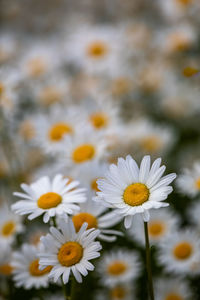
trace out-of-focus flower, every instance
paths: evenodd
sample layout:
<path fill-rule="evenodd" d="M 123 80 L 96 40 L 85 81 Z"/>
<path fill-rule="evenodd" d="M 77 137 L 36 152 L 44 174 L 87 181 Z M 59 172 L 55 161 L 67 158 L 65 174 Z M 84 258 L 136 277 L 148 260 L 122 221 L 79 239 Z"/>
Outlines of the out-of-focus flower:
<path fill-rule="evenodd" d="M 180 174 L 176 182 L 179 189 L 183 194 L 194 197 L 200 192 L 200 162 L 194 162 L 192 168 L 188 169 L 184 169 L 181 175 Z"/>
<path fill-rule="evenodd" d="M 118 231 L 110 229 L 108 229 L 117 224 L 121 221 L 122 217 L 122 216 L 118 215 L 113 212 L 108 212 L 106 207 L 101 205 L 90 198 L 86 201 L 86 202 L 80 205 L 80 212 L 76 214 L 73 215 L 72 220 L 74 224 L 77 233 L 79 231 L 83 223 L 86 222 L 88 225 L 88 229 L 92 228 L 96 228 L 100 230 L 100 234 L 98 235 L 98 239 L 106 241 L 111 242 L 115 241 L 117 237 L 115 236 L 120 235 L 122 235 L 122 233 Z"/>
<path fill-rule="evenodd" d="M 155 296 L 157 300 L 186 300 L 190 299 L 191 295 L 189 287 L 187 282 L 176 278 L 168 279 L 170 278 L 164 278 L 158 280 L 155 286 Z"/>
<path fill-rule="evenodd" d="M 84 192 L 86 190 L 82 188 L 77 188 L 79 181 L 73 181 L 67 185 L 69 179 L 65 178 L 60 174 L 55 176 L 51 182 L 47 176 L 40 179 L 30 185 L 22 184 L 21 188 L 26 192 L 24 193 L 15 192 L 14 195 L 23 199 L 12 205 L 12 208 L 15 213 L 22 215 L 29 214 L 28 219 L 31 220 L 43 214 L 43 220 L 46 224 L 51 217 L 64 215 L 66 217 L 74 212 L 79 210 L 79 206 L 77 204 L 85 201 L 86 199 Z"/>
<path fill-rule="evenodd" d="M 134 214 L 142 214 L 144 221 L 149 221 L 150 216 L 148 211 L 151 209 L 156 209 L 167 206 L 169 205 L 164 202 L 173 189 L 169 184 L 176 178 L 176 174 L 172 173 L 163 177 L 162 176 L 166 168 L 165 166 L 160 167 L 161 159 L 156 159 L 150 169 L 150 156 L 144 156 L 144 157 L 139 168 L 137 164 L 133 158 L 129 155 L 124 159 L 119 157 L 117 166 L 113 164 L 110 166 L 109 170 L 105 175 L 103 179 L 99 179 L 97 182 L 100 192 L 97 192 L 97 200 L 104 201 L 106 206 L 116 209 L 116 213 L 118 213 L 125 217 L 124 223 L 126 228 L 132 227 L 131 226 Z"/>
<path fill-rule="evenodd" d="M 80 230 L 76 233 L 74 226 L 71 220 L 67 223 L 64 221 L 59 224 L 61 232 L 54 227 L 51 227 L 50 230 L 51 234 L 47 234 L 46 236 L 41 238 L 41 240 L 45 247 L 45 251 L 41 252 L 39 255 L 40 259 L 39 263 L 42 268 L 46 268 L 49 264 L 53 267 L 49 275 L 55 282 L 61 277 L 62 277 L 64 283 L 68 283 L 71 271 L 78 282 L 82 282 L 82 277 L 81 275 L 85 276 L 88 274 L 88 270 L 93 272 L 94 267 L 89 261 L 100 256 L 101 247 L 100 243 L 95 241 L 96 238 L 99 234 L 99 230 L 92 229 L 86 230 L 87 224 L 83 224 Z"/>
<path fill-rule="evenodd" d="M 19 287 L 23 287 L 26 289 L 36 288 L 38 289 L 42 287 L 48 287 L 49 283 L 48 275 L 52 268 L 52 266 L 48 265 L 42 270 L 39 269 L 39 265 L 38 252 L 40 247 L 41 249 L 41 244 L 39 248 L 32 245 L 24 244 L 21 249 L 20 251 L 14 252 L 13 256 L 12 265 L 14 268 L 14 272 L 13 270 L 14 276 L 14 281 L 16 286 Z"/>
<path fill-rule="evenodd" d="M 151 218 L 148 224 L 148 230 L 150 242 L 153 244 L 158 244 L 164 240 L 174 232 L 178 229 L 178 225 L 180 221 L 177 215 L 168 209 L 159 209 L 161 210 L 151 212 Z M 134 217 L 132 226 L 131 227 L 128 232 L 129 235 L 132 239 L 137 241 L 143 245 L 144 245 L 145 241 L 144 236 L 144 232 L 141 215 Z"/>
<path fill-rule="evenodd" d="M 124 283 L 122 284 L 117 284 L 116 286 L 110 287 L 104 290 L 102 289 L 95 295 L 95 299 L 100 300 L 134 300 L 133 295 L 134 294 L 133 291 L 132 284 L 130 283 Z"/>
<path fill-rule="evenodd" d="M 171 234 L 168 238 L 159 245 L 160 249 L 159 253 L 158 258 L 161 264 L 164 265 L 166 271 L 185 276 L 188 274 L 193 275 L 200 273 L 200 262 L 199 245 L 200 247 L 198 236 L 194 231 L 186 231 L 176 232 Z"/>
<path fill-rule="evenodd" d="M 105 286 L 109 286 L 111 287 L 116 285 L 117 284 L 126 283 L 130 282 L 135 279 L 136 279 L 140 272 L 140 264 L 138 255 L 133 251 L 128 250 L 124 249 L 116 249 L 111 251 L 111 252 L 104 255 L 99 263 L 97 268 L 97 272 L 99 273 L 101 283 Z"/>
<path fill-rule="evenodd" d="M 8 276 L 12 275 L 13 271 L 13 268 L 11 264 L 12 258 L 12 251 L 11 247 L 7 244 L 3 243 L 3 244 L 1 243 L 0 262 L 0 276 Z"/>

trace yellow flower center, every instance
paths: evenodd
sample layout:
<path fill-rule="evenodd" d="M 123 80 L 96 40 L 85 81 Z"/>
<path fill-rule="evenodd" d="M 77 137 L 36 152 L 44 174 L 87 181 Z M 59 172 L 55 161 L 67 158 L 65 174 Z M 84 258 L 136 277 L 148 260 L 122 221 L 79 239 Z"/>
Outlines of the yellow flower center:
<path fill-rule="evenodd" d="M 124 299 L 126 295 L 126 291 L 123 287 L 119 286 L 115 286 L 117 287 L 112 288 L 110 292 L 111 298 L 112 299 Z"/>
<path fill-rule="evenodd" d="M 108 267 L 107 270 L 110 275 L 114 276 L 118 276 L 124 273 L 127 269 L 127 265 L 122 261 L 114 261 L 116 262 L 112 262 Z"/>
<path fill-rule="evenodd" d="M 55 87 L 53 86 L 50 86 L 46 87 L 42 90 L 40 94 L 40 98 L 41 102 L 45 105 L 50 105 L 52 104 L 60 101 L 62 97 L 62 93 Z"/>
<path fill-rule="evenodd" d="M 1 232 L 3 236 L 7 237 L 11 235 L 15 232 L 16 226 L 16 225 L 13 221 L 9 221 L 5 223 L 2 227 Z"/>
<path fill-rule="evenodd" d="M 190 39 L 189 41 L 188 37 L 181 33 L 174 33 L 169 37 L 170 49 L 172 51 L 184 51 L 188 49 L 190 45 Z"/>
<path fill-rule="evenodd" d="M 108 120 L 107 116 L 103 113 L 94 113 L 96 114 L 92 114 L 90 117 L 90 121 L 95 128 L 96 129 L 100 129 L 107 126 Z"/>
<path fill-rule="evenodd" d="M 195 68 L 189 66 L 187 67 L 183 70 L 183 75 L 186 77 L 191 77 L 199 72 L 199 70 Z"/>
<path fill-rule="evenodd" d="M 195 181 L 195 185 L 198 190 L 200 190 L 200 178 L 199 178 Z"/>
<path fill-rule="evenodd" d="M 179 295 L 175 293 L 170 293 L 170 295 L 169 293 L 165 299 L 166 300 L 183 300 L 182 296 Z"/>
<path fill-rule="evenodd" d="M 64 244 L 63 244 L 61 248 L 60 248 L 57 256 L 59 261 L 61 265 L 68 267 L 69 267 L 78 263 L 81 259 L 83 255 L 83 248 L 79 243 L 75 242 L 68 242 Z"/>
<path fill-rule="evenodd" d="M 37 260 L 32 261 L 29 266 L 29 271 L 32 276 L 42 276 L 50 272 L 52 268 L 52 266 L 48 266 L 42 270 L 39 269 L 39 259 L 35 259 Z"/>
<path fill-rule="evenodd" d="M 149 196 L 149 189 L 144 184 L 140 183 L 136 183 L 129 185 L 125 190 L 123 196 L 123 198 L 125 203 L 131 206 L 137 206 L 141 205 L 148 200 Z"/>
<path fill-rule="evenodd" d="M 5 265 L 0 265 L 0 273 L 7 276 L 10 275 L 11 275 L 12 271 L 13 271 L 13 267 L 9 264 L 3 264 Z"/>
<path fill-rule="evenodd" d="M 108 48 L 106 44 L 104 42 L 100 41 L 94 41 L 94 42 L 89 45 L 88 44 L 87 51 L 88 56 L 93 57 L 91 58 L 99 59 L 105 56 L 108 52 Z"/>
<path fill-rule="evenodd" d="M 192 4 L 190 3 L 194 0 L 176 0 L 178 4 L 185 6 L 186 6 L 190 4 Z"/>
<path fill-rule="evenodd" d="M 148 230 L 150 235 L 154 237 L 158 237 L 158 236 L 162 235 L 165 229 L 165 228 L 164 224 L 158 221 L 150 221 L 148 225 Z"/>
<path fill-rule="evenodd" d="M 100 178 L 98 178 L 91 181 L 91 189 L 95 191 L 100 191 L 97 184 L 97 180 Z"/>
<path fill-rule="evenodd" d="M 37 77 L 43 74 L 44 73 L 46 69 L 46 65 L 42 58 L 38 58 L 40 57 L 33 59 L 28 62 L 28 66 L 29 74 L 33 77 Z"/>
<path fill-rule="evenodd" d="M 182 260 L 188 259 L 191 255 L 193 251 L 192 245 L 187 242 L 182 242 L 178 244 L 177 244 L 173 250 L 174 255 L 177 259 Z"/>
<path fill-rule="evenodd" d="M 57 123 L 53 125 L 49 131 L 49 137 L 52 141 L 56 141 L 56 142 L 61 140 L 62 139 L 64 135 L 69 134 L 73 133 L 72 132 L 72 129 L 68 124 L 60 122 L 61 123 Z"/>
<path fill-rule="evenodd" d="M 90 160 L 94 157 L 95 153 L 95 149 L 93 145 L 89 144 L 83 144 L 75 149 L 72 155 L 74 162 L 78 163 L 82 163 L 86 161 Z"/>
<path fill-rule="evenodd" d="M 146 137 L 141 140 L 141 147 L 147 152 L 153 152 L 158 151 L 161 147 L 162 144 L 159 138 L 155 136 L 148 136 L 150 137 Z"/>
<path fill-rule="evenodd" d="M 97 228 L 97 221 L 96 216 L 95 218 L 92 214 L 81 212 L 83 213 L 76 214 L 78 215 L 73 216 L 73 218 L 72 219 L 77 233 L 79 231 L 81 227 L 84 222 L 88 223 L 88 227 L 87 227 L 88 229 L 93 228 Z"/>
<path fill-rule="evenodd" d="M 57 206 L 62 202 L 62 197 L 58 194 L 53 192 L 49 192 L 45 194 L 41 195 L 37 202 L 39 208 L 45 209 L 49 209 Z"/>
<path fill-rule="evenodd" d="M 3 83 L 1 81 L 0 84 L 0 95 L 1 97 L 4 92 L 5 90 L 5 87 Z"/>

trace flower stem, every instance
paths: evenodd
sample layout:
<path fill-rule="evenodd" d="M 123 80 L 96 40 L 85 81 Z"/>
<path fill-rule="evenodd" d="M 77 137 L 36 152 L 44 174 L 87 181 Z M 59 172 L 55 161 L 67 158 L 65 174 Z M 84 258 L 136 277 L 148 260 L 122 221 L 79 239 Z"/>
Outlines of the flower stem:
<path fill-rule="evenodd" d="M 62 281 L 62 286 L 64 295 L 66 300 L 71 300 L 71 280 L 69 280 L 68 285 L 64 284 L 63 279 Z"/>
<path fill-rule="evenodd" d="M 151 258 L 149 242 L 148 227 L 148 223 L 146 222 L 144 222 L 144 231 L 145 235 L 146 251 L 146 262 L 148 278 L 148 282 L 150 298 L 152 300 L 154 300 L 153 282 L 152 277 L 151 262 Z"/>

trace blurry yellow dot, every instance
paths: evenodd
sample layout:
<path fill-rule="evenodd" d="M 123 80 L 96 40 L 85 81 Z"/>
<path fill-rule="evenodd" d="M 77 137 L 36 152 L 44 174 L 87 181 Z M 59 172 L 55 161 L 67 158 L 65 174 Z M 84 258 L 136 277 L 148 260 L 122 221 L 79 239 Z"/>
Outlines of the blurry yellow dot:
<path fill-rule="evenodd" d="M 74 162 L 78 163 L 82 163 L 87 161 L 93 159 L 93 158 L 95 154 L 95 149 L 93 145 L 89 144 L 83 144 L 75 149 L 72 154 L 72 159 L 73 157 Z"/>
<path fill-rule="evenodd" d="M 198 178 L 195 183 L 196 188 L 200 190 L 200 178 Z"/>
<path fill-rule="evenodd" d="M 45 209 L 49 209 L 55 207 L 56 207 L 62 202 L 62 198 L 59 194 L 52 192 L 48 192 L 48 193 L 41 195 L 37 202 L 39 208 Z"/>
<path fill-rule="evenodd" d="M 96 114 L 92 114 L 90 117 L 90 121 L 95 128 L 96 129 L 100 129 L 107 126 L 108 120 L 108 116 L 107 118 L 106 114 L 102 113 L 94 113 Z"/>
<path fill-rule="evenodd" d="M 108 50 L 108 47 L 104 42 L 100 41 L 95 41 L 91 43 L 90 43 L 87 48 L 87 52 L 88 56 L 92 57 L 93 58 L 98 59 L 103 57 L 107 54 Z"/>
<path fill-rule="evenodd" d="M 114 300 L 118 299 L 121 300 L 119 299 L 124 299 L 126 295 L 126 291 L 125 288 L 124 288 L 121 286 L 117 286 L 113 288 L 112 288 L 110 292 L 111 298 L 112 299 L 116 299 Z"/>
<path fill-rule="evenodd" d="M 58 141 L 62 140 L 63 136 L 67 134 L 71 134 L 73 132 L 72 128 L 68 124 L 61 122 L 59 123 L 57 123 L 52 126 L 49 131 L 49 138 L 53 141 Z"/>
<path fill-rule="evenodd" d="M 177 244 L 173 250 L 174 255 L 177 259 L 182 260 L 188 259 L 191 255 L 193 251 L 192 245 L 187 242 L 182 242 L 178 244 Z"/>
<path fill-rule="evenodd" d="M 32 276 L 42 276 L 49 273 L 51 271 L 52 267 L 53 266 L 48 266 L 42 270 L 39 270 L 39 259 L 35 259 L 37 260 L 32 261 L 29 266 L 29 271 Z"/>
<path fill-rule="evenodd" d="M 110 275 L 114 276 L 118 276 L 124 273 L 127 269 L 127 265 L 122 261 L 114 261 L 116 262 L 112 262 L 108 267 L 107 270 Z"/>
<path fill-rule="evenodd" d="M 31 140 L 35 135 L 35 130 L 33 125 L 29 120 L 25 120 L 25 121 L 21 123 L 19 130 L 19 134 L 26 140 Z"/>
<path fill-rule="evenodd" d="M 52 86 L 48 86 L 48 87 L 43 88 L 41 92 L 40 93 L 39 97 L 42 104 L 47 106 L 58 102 L 61 101 L 62 97 L 62 95 L 61 91 L 56 88 L 57 87 Z"/>
<path fill-rule="evenodd" d="M 3 83 L 1 81 L 0 83 L 0 97 L 4 92 L 5 88 Z"/>
<path fill-rule="evenodd" d="M 178 4 L 180 4 L 184 6 L 187 6 L 192 3 L 193 0 L 176 0 Z"/>
<path fill-rule="evenodd" d="M 96 217 L 91 214 L 82 212 L 83 213 L 80 213 L 72 217 L 72 220 L 74 224 L 74 226 L 76 230 L 76 232 L 78 232 L 83 224 L 84 222 L 88 223 L 88 227 L 87 227 L 88 229 L 93 228 L 97 228 L 97 221 Z"/>
<path fill-rule="evenodd" d="M 126 94 L 130 91 L 132 86 L 131 82 L 129 78 L 121 77 L 119 78 L 118 78 L 114 80 L 113 80 L 111 88 L 112 92 L 113 95 L 116 96 L 121 96 Z"/>
<path fill-rule="evenodd" d="M 157 151 L 161 148 L 162 144 L 160 139 L 158 137 L 154 136 L 148 136 L 146 137 L 141 139 L 140 143 L 141 147 L 146 151 L 144 152 L 149 152 L 151 153 Z"/>
<path fill-rule="evenodd" d="M 183 74 L 185 77 L 191 77 L 199 72 L 199 70 L 195 68 L 189 66 L 185 68 L 184 67 Z"/>
<path fill-rule="evenodd" d="M 81 259 L 83 255 L 83 248 L 79 243 L 75 242 L 68 242 L 64 244 L 63 244 L 59 250 L 57 257 L 61 265 L 68 267 L 69 267 L 78 263 Z"/>
<path fill-rule="evenodd" d="M 148 225 L 148 230 L 150 235 L 154 237 L 158 237 L 158 236 L 162 235 L 165 230 L 165 228 L 164 224 L 160 221 L 150 221 Z"/>
<path fill-rule="evenodd" d="M 9 221 L 5 223 L 2 227 L 1 231 L 3 236 L 7 237 L 11 235 L 15 232 L 16 226 L 16 224 L 14 222 L 10 221 Z"/>
<path fill-rule="evenodd" d="M 97 192 L 98 191 L 100 191 L 98 187 L 97 182 L 98 178 L 97 178 L 91 181 L 91 189 Z"/>
<path fill-rule="evenodd" d="M 165 299 L 166 300 L 183 300 L 183 297 L 175 293 L 170 293 L 170 295 L 169 293 Z"/>
<path fill-rule="evenodd" d="M 149 196 L 149 189 L 144 184 L 140 183 L 136 183 L 129 185 L 125 190 L 123 196 L 123 198 L 125 203 L 131 206 L 137 206 L 141 205 L 148 200 Z"/>
<path fill-rule="evenodd" d="M 7 276 L 11 275 L 12 271 L 13 271 L 13 267 L 9 264 L 2 264 L 4 265 L 0 265 L 0 274 Z"/>
<path fill-rule="evenodd" d="M 33 77 L 38 77 L 43 74 L 46 70 L 46 66 L 47 67 L 45 62 L 42 58 L 36 57 L 38 58 L 31 59 L 28 63 L 28 68 L 29 74 Z"/>

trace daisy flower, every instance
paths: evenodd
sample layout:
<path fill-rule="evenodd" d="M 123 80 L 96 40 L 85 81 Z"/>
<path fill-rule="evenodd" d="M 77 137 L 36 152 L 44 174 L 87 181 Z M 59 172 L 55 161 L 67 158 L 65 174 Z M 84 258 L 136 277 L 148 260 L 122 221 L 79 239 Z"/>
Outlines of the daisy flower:
<path fill-rule="evenodd" d="M 66 46 L 67 58 L 70 63 L 73 62 L 77 66 L 81 68 L 88 73 L 93 74 L 104 74 L 105 72 L 109 74 L 113 74 L 119 67 L 119 62 L 123 58 L 119 56 L 122 48 L 122 34 L 119 34 L 119 30 L 116 30 L 116 28 L 109 26 L 83 26 L 80 28 L 78 28 L 76 32 L 73 32 Z"/>
<path fill-rule="evenodd" d="M 150 169 L 150 156 L 144 156 L 144 157 L 139 168 L 137 164 L 133 158 L 129 155 L 124 159 L 119 157 L 117 165 L 112 164 L 102 180 L 100 178 L 97 182 L 100 192 L 97 192 L 97 201 L 103 201 L 106 206 L 116 209 L 116 213 L 118 213 L 125 217 L 124 223 L 126 228 L 131 227 L 133 216 L 138 213 L 142 215 L 145 222 L 149 221 L 150 216 L 148 211 L 151 209 L 156 209 L 167 206 L 169 205 L 163 202 L 173 190 L 169 184 L 176 178 L 176 174 L 172 173 L 163 177 L 162 176 L 166 168 L 165 166 L 160 166 L 161 162 L 160 158 L 156 159 Z"/>
<path fill-rule="evenodd" d="M 111 252 L 104 255 L 99 263 L 97 268 L 97 272 L 99 273 L 101 283 L 105 286 L 109 286 L 110 287 L 116 286 L 117 284 L 121 284 L 129 282 L 135 279 L 138 275 L 140 271 L 140 267 L 139 258 L 137 254 L 135 252 L 123 249 L 115 249 L 117 250 L 112 250 Z"/>
<path fill-rule="evenodd" d="M 152 245 L 153 244 L 158 244 L 164 240 L 172 234 L 170 233 L 177 231 L 178 227 L 178 225 L 180 222 L 179 218 L 173 212 L 168 209 L 163 209 L 161 208 L 160 210 L 151 212 L 151 218 L 148 223 L 148 227 L 149 239 Z M 137 240 L 140 244 L 144 245 L 144 233 L 142 221 L 143 221 L 140 215 L 136 215 L 134 219 L 131 227 L 128 231 L 129 236 L 134 240 Z"/>
<path fill-rule="evenodd" d="M 91 162 L 100 159 L 104 156 L 105 156 L 106 148 L 108 146 L 108 142 L 102 134 L 98 132 L 98 133 L 91 130 L 87 127 L 84 127 L 80 133 L 75 135 L 71 137 L 68 136 L 64 138 L 63 142 L 61 143 L 60 150 L 62 157 L 61 159 L 67 167 L 70 166 L 79 166 L 84 163 L 89 162 Z"/>
<path fill-rule="evenodd" d="M 95 299 L 99 300 L 103 300 L 107 299 L 112 300 L 133 300 L 136 298 L 133 298 L 133 289 L 131 285 L 131 284 L 124 283 L 122 284 L 117 284 L 116 286 L 108 288 L 105 290 L 103 290 L 99 291 L 95 297 Z"/>
<path fill-rule="evenodd" d="M 95 241 L 96 238 L 99 234 L 99 230 L 92 229 L 86 230 L 87 224 L 83 224 L 80 230 L 76 233 L 74 226 L 70 219 L 67 224 L 64 220 L 59 225 L 61 231 L 52 226 L 50 229 L 51 234 L 47 234 L 46 236 L 41 238 L 41 240 L 45 247 L 45 252 L 40 252 L 40 267 L 45 268 L 50 264 L 53 268 L 48 276 L 56 282 L 61 276 L 65 285 L 69 280 L 70 273 L 72 273 L 78 282 L 82 282 L 82 277 L 81 275 L 85 276 L 88 274 L 88 270 L 93 272 L 94 267 L 89 261 L 100 256 L 101 247 L 100 243 Z"/>
<path fill-rule="evenodd" d="M 22 220 L 20 216 L 16 216 L 15 214 L 8 210 L 9 209 L 5 206 L 2 206 L 0 210 L 0 242 L 2 243 L 11 244 L 14 240 L 16 236 L 16 234 L 22 232 L 24 228 L 22 224 Z"/>
<path fill-rule="evenodd" d="M 191 169 L 184 169 L 181 175 L 180 174 L 176 182 L 177 184 L 177 186 L 182 193 L 188 196 L 194 197 L 199 194 L 200 190 L 200 163 L 199 161 L 195 161 Z"/>
<path fill-rule="evenodd" d="M 115 212 L 108 212 L 106 207 L 101 205 L 90 198 L 88 198 L 88 200 L 84 203 L 80 204 L 80 212 L 77 212 L 79 213 L 73 215 L 72 220 L 73 221 L 76 232 L 77 232 L 81 229 L 82 224 L 86 222 L 88 225 L 88 229 L 92 228 L 96 228 L 99 229 L 100 233 L 99 232 L 98 238 L 105 241 L 112 242 L 116 240 L 116 235 L 122 235 L 122 233 L 118 231 L 109 229 L 110 228 L 114 226 L 120 222 L 122 218 L 120 215 L 115 214 Z"/>
<path fill-rule="evenodd" d="M 16 213 L 22 215 L 29 214 L 28 219 L 31 220 L 43 214 L 43 220 L 46 224 L 49 221 L 50 217 L 65 215 L 67 218 L 67 215 L 79 210 L 79 206 L 77 204 L 85 201 L 86 199 L 84 193 L 85 189 L 81 188 L 77 188 L 80 182 L 76 181 L 72 181 L 68 185 L 69 179 L 63 177 L 62 175 L 58 174 L 50 181 L 49 177 L 45 176 L 30 185 L 22 184 L 21 188 L 26 192 L 24 193 L 15 192 L 14 195 L 23 199 L 12 205 L 12 210 Z"/>
<path fill-rule="evenodd" d="M 73 107 L 68 107 L 67 109 L 58 106 L 54 106 L 46 116 L 44 115 L 35 118 L 34 124 L 35 130 L 35 140 L 36 144 L 42 148 L 45 152 L 50 153 L 54 153 L 60 149 L 60 145 L 63 140 L 65 136 L 71 136 L 81 129 L 80 122 L 80 118 L 77 108 Z"/>
<path fill-rule="evenodd" d="M 14 268 L 14 277 L 13 277 L 16 287 L 23 287 L 26 289 L 36 288 L 38 289 L 42 287 L 48 287 L 49 283 L 48 275 L 52 268 L 52 266 L 48 265 L 42 270 L 39 269 L 39 265 L 38 252 L 42 247 L 42 245 L 39 246 L 41 247 L 36 247 L 32 245 L 24 244 L 21 249 L 20 251 L 14 252 L 13 257 L 12 265 Z"/>
<path fill-rule="evenodd" d="M 4 276 L 10 276 L 13 272 L 13 268 L 11 264 L 12 258 L 12 251 L 11 247 L 7 244 L 3 243 L 3 244 L 1 243 L 0 261 L 0 276 L 6 277 Z"/>
<path fill-rule="evenodd" d="M 188 284 L 184 281 L 179 279 L 173 278 L 174 279 L 165 278 L 158 280 L 156 285 L 155 288 L 155 299 L 158 300 L 186 300 L 190 299 L 191 296 Z"/>
<path fill-rule="evenodd" d="M 158 258 L 161 264 L 165 267 L 166 271 L 182 275 L 190 274 L 193 275 L 200 272 L 200 264 L 199 245 L 200 247 L 199 239 L 196 233 L 191 231 L 184 231 L 180 232 L 173 233 L 164 241 L 159 245 L 160 249 L 159 253 Z"/>

